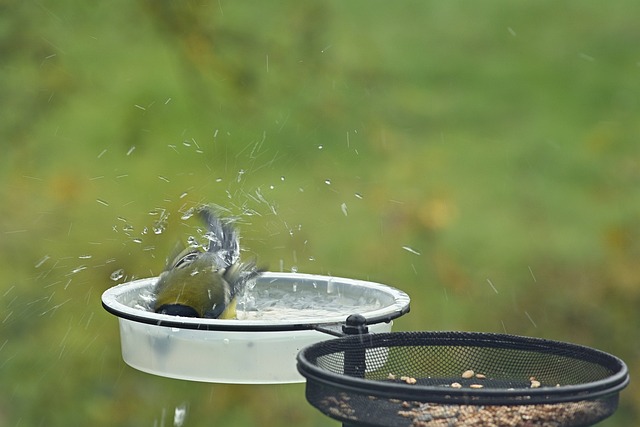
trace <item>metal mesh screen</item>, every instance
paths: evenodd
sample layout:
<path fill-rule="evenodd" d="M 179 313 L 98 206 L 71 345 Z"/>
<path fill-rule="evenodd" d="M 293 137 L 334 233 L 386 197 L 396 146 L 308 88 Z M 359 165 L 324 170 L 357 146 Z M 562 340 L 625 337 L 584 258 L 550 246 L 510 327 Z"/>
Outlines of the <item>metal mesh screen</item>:
<path fill-rule="evenodd" d="M 303 350 L 298 356 L 298 369 L 307 379 L 307 400 L 325 414 L 352 425 L 384 426 L 589 426 L 611 415 L 617 407 L 618 393 L 628 382 L 628 373 L 623 362 L 611 355 L 582 346 L 532 338 L 495 334 L 452 332 L 405 332 L 399 333 L 359 335 L 321 342 Z"/>

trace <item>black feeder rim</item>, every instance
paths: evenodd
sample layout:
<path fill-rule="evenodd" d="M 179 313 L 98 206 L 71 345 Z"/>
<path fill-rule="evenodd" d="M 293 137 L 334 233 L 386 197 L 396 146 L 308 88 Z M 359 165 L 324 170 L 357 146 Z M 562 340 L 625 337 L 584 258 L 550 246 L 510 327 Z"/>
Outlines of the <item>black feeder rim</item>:
<path fill-rule="evenodd" d="M 367 415 L 373 409 L 367 400 L 377 402 L 375 412 L 390 402 L 400 402 L 404 405 L 431 405 L 448 408 L 461 408 L 464 404 L 484 409 L 481 405 L 500 405 L 519 406 L 525 411 L 538 405 L 555 405 L 567 407 L 588 401 L 602 403 L 604 408 L 590 418 L 587 410 L 583 421 L 557 425 L 586 426 L 610 416 L 617 408 L 618 392 L 628 385 L 629 377 L 627 367 L 621 359 L 598 350 L 579 345 L 543 339 L 503 334 L 467 332 L 393 332 L 388 333 L 347 336 L 314 344 L 302 349 L 297 358 L 299 371 L 307 380 L 307 398 L 311 404 L 327 415 L 353 425 L 413 425 L 391 423 L 383 424 L 378 416 Z M 462 379 L 461 374 L 471 368 L 484 375 L 470 379 Z M 349 408 L 348 414 L 365 414 L 359 423 L 357 417 L 344 415 L 344 408 Z M 397 404 L 393 409 L 397 414 L 402 412 Z"/>

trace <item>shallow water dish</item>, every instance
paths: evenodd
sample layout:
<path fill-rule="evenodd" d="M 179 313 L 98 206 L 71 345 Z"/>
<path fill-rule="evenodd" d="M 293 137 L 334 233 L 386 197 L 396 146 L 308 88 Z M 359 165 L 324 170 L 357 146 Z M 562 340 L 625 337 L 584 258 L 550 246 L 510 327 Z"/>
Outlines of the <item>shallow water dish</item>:
<path fill-rule="evenodd" d="M 254 287 L 238 301 L 238 319 L 212 319 L 190 318 L 159 314 L 145 308 L 145 299 L 152 295 L 157 278 L 140 279 L 113 287 L 102 293 L 102 304 L 107 311 L 119 317 L 122 353 L 125 362 L 136 369 L 153 374 L 172 378 L 208 382 L 258 384 L 304 382 L 296 367 L 296 356 L 300 349 L 308 345 L 332 338 L 326 331 L 340 332 L 340 326 L 350 314 L 361 314 L 365 319 L 371 333 L 390 332 L 393 320 L 409 311 L 409 298 L 406 293 L 388 286 L 366 281 L 307 274 L 265 272 L 257 279 Z M 323 303 L 328 305 L 319 310 Z"/>

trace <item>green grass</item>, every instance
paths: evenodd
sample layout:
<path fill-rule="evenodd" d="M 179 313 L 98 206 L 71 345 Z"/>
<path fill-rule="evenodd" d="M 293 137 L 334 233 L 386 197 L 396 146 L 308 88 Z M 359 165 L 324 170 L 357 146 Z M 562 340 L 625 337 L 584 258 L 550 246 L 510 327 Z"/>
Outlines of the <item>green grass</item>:
<path fill-rule="evenodd" d="M 188 404 L 187 425 L 323 425 L 329 422 L 304 400 L 302 385 L 263 387 L 212 385 L 172 381 L 137 372 L 121 362 L 117 321 L 100 307 L 100 294 L 115 283 L 108 276 L 121 267 L 128 278 L 158 275 L 174 242 L 194 231 L 179 219 L 181 210 L 204 201 L 226 206 L 242 218 L 243 246 L 270 268 L 370 279 L 402 288 L 412 296 L 412 312 L 396 322 L 396 330 L 478 330 L 530 335 L 580 343 L 616 354 L 637 371 L 640 287 L 638 113 L 638 6 L 629 0 L 612 6 L 593 1 L 525 4 L 442 2 L 270 2 L 268 6 L 227 2 L 155 2 L 139 1 L 86 6 L 24 2 L 1 7 L 0 20 L 0 197 L 0 321 L 0 425 L 171 425 L 174 408 Z M 634 381 L 622 394 L 620 411 L 602 426 L 631 425 L 639 416 L 640 391 Z M 170 213 L 165 233 L 143 232 L 153 226 L 158 208 Z"/>

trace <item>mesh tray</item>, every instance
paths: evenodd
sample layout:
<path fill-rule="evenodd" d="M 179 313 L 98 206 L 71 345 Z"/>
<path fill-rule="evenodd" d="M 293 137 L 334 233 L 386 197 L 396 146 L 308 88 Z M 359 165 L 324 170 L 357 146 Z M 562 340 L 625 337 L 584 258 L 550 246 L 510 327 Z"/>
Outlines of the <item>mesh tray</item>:
<path fill-rule="evenodd" d="M 348 425 L 375 426 L 520 426 L 524 427 L 543 426 L 590 426 L 611 415 L 617 408 L 619 392 L 629 381 L 626 365 L 620 359 L 597 350 L 577 345 L 540 339 L 499 334 L 455 332 L 401 332 L 350 336 L 318 343 L 305 348 L 298 354 L 298 370 L 307 379 L 306 396 L 311 404 L 327 415 Z"/>

